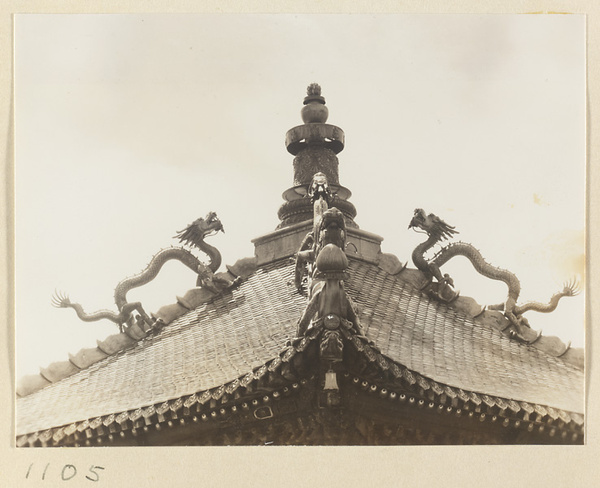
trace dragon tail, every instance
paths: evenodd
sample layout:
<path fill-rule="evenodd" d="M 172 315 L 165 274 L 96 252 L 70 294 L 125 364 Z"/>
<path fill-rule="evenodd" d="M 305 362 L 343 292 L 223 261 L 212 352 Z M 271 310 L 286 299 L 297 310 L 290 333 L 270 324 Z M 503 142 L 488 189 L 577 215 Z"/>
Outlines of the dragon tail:
<path fill-rule="evenodd" d="M 52 298 L 52 305 L 58 308 L 70 308 L 74 309 L 79 319 L 86 322 L 92 322 L 104 319 L 110 320 L 118 325 L 121 325 L 121 321 L 119 315 L 109 310 L 101 310 L 91 313 L 86 313 L 83 308 L 79 303 L 72 303 L 67 294 L 57 293 L 56 292 Z"/>
<path fill-rule="evenodd" d="M 533 302 L 529 302 L 520 306 L 515 307 L 514 312 L 519 315 L 520 315 L 528 311 L 536 311 L 542 313 L 548 313 L 552 312 L 556 309 L 561 298 L 578 295 L 580 291 L 579 283 L 575 280 L 570 281 L 565 283 L 562 290 L 551 297 L 548 303 Z"/>

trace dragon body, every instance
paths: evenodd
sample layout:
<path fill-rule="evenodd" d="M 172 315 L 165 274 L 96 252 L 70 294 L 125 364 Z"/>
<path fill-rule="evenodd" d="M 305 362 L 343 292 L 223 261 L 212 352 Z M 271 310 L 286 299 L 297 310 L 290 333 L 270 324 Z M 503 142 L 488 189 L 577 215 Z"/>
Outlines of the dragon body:
<path fill-rule="evenodd" d="M 529 326 L 528 321 L 522 315 L 528 311 L 547 313 L 554 311 L 562 297 L 573 296 L 579 292 L 577 281 L 565 283 L 563 290 L 553 295 L 548 303 L 531 302 L 521 305 L 516 305 L 521 289 L 520 281 L 515 274 L 509 271 L 492 265 L 485 261 L 480 251 L 470 244 L 461 242 L 451 243 L 437 252 L 431 260 L 427 260 L 424 255 L 430 249 L 441 241 L 451 237 L 458 232 L 434 214 L 427 215 L 423 209 L 416 209 L 408 228 L 420 228 L 428 234 L 428 239 L 416 247 L 412 254 L 412 261 L 418 269 L 423 272 L 427 280 L 425 287 L 431 286 L 434 277 L 438 281 L 439 289 L 447 289 L 453 286 L 453 281 L 447 274 L 442 275 L 440 268 L 454 257 L 459 256 L 464 256 L 470 261 L 477 272 L 488 278 L 506 283 L 508 290 L 508 296 L 504 303 L 489 307 L 495 309 L 503 310 L 505 315 L 516 330 L 517 335 L 522 326 Z M 449 294 L 454 298 L 458 294 Z"/>
<path fill-rule="evenodd" d="M 521 289 L 520 281 L 515 274 L 507 270 L 492 265 L 485 261 L 480 251 L 470 244 L 461 242 L 452 243 L 444 247 L 434 256 L 429 265 L 435 269 L 439 269 L 454 257 L 459 256 L 466 257 L 471 263 L 476 271 L 487 278 L 504 282 L 508 288 L 508 296 L 505 305 L 505 309 L 513 310 L 516 305 Z"/>
<path fill-rule="evenodd" d="M 120 311 L 128 303 L 127 298 L 127 294 L 130 290 L 147 284 L 153 280 L 159 273 L 164 264 L 172 260 L 177 260 L 197 274 L 203 265 L 197 257 L 192 254 L 189 250 L 181 247 L 174 247 L 163 249 L 155 254 L 145 269 L 137 275 L 123 279 L 116 287 L 114 293 L 115 303 Z"/>
<path fill-rule="evenodd" d="M 102 310 L 92 313 L 86 313 L 81 305 L 77 303 L 72 303 L 67 295 L 56 293 L 51 301 L 53 305 L 60 308 L 73 308 L 80 319 L 87 322 L 107 319 L 117 324 L 122 331 L 123 324 L 132 322 L 132 313 L 138 311 L 141 319 L 149 325 L 153 324 L 152 320 L 144 310 L 140 302 L 127 302 L 127 294 L 130 290 L 147 284 L 156 277 L 165 263 L 172 260 L 179 261 L 198 275 L 196 286 L 206 284 L 211 285 L 214 272 L 218 269 L 221 263 L 221 256 L 219 251 L 214 247 L 204 242 L 204 238 L 219 231 L 224 231 L 222 224 L 214 212 L 210 212 L 205 219 L 200 218 L 175 235 L 183 243 L 195 247 L 207 254 L 210 260 L 208 265 L 204 264 L 188 250 L 182 247 L 175 247 L 164 249 L 155 254 L 145 269 L 137 275 L 126 278 L 116 286 L 114 294 L 115 302 L 119 311 L 118 313 L 107 310 Z"/>

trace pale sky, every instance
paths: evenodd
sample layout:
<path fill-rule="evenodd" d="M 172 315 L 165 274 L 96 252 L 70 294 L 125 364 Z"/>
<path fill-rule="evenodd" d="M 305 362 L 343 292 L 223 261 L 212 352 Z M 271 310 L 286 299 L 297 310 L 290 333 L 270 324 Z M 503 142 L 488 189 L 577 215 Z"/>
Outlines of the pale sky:
<path fill-rule="evenodd" d="M 584 261 L 585 147 L 585 20 L 583 16 L 499 15 L 52 15 L 16 15 L 15 54 L 16 231 L 16 299 L 17 377 L 32 373 L 118 331 L 112 322 L 83 323 L 69 310 L 51 308 L 50 300 L 55 288 L 66 292 L 88 312 L 116 308 L 112 295 L 117 282 L 142 270 L 158 250 L 178 243 L 170 237 L 195 219 L 214 209 L 227 231 L 207 241 L 221 249 L 224 265 L 254 254 L 250 240 L 275 229 L 282 192 L 292 185 L 292 157 L 284 147 L 285 131 L 302 123 L 299 113 L 308 83 L 319 82 L 330 112 L 329 122 L 345 130 L 347 147 L 340 155 L 340 182 L 352 191 L 359 227 L 385 237 L 381 248 L 405 262 L 423 236 L 406 229 L 416 206 L 437 214 L 461 233 L 456 237 L 475 245 L 491 264 L 513 271 L 522 281 L 521 303 L 531 300 L 545 302 L 571 277 L 582 279 Z M 532 327 L 582 347 L 584 339 L 584 295 L 563 300 L 553 314 L 527 313 Z M 128 293 L 129 300 L 141 300 L 148 311 L 155 311 L 195 285 L 195 277 L 181 263 L 168 263 L 154 283 Z M 481 303 L 498 303 L 506 299 L 506 285 L 480 277 L 462 257 L 445 266 L 464 296 L 472 296 Z"/>

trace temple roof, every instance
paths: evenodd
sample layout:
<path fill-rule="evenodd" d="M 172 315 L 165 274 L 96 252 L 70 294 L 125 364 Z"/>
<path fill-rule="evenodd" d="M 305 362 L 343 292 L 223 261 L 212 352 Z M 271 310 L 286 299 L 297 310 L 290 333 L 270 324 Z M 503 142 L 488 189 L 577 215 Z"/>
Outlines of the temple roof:
<path fill-rule="evenodd" d="M 357 385 L 379 393 L 378 398 L 409 398 L 409 403 L 461 415 L 463 408 L 480 419 L 504 417 L 501 424 L 543 432 L 548 422 L 551 437 L 559 428 L 563 439 L 575 441 L 582 430 L 584 406 L 583 349 L 571 349 L 556 337 L 539 337 L 530 329 L 525 330 L 526 337 L 512 337 L 508 319 L 499 311 L 486 310 L 470 297 L 455 297 L 450 302 L 436 299 L 423 286 L 426 281 L 424 272 L 408 268 L 394 255 L 381 253 L 381 237 L 358 228 L 354 220 L 356 209 L 348 200 L 352 193 L 339 183 L 337 154 L 344 148 L 344 132 L 326 123 L 328 111 L 317 84 L 310 85 L 302 113 L 304 124 L 288 131 L 285 144 L 294 157 L 294 185 L 284 192 L 278 229 L 254 240 L 255 257 L 242 259 L 217 274 L 221 257 L 206 269 L 197 287 L 155 312 L 153 322 L 128 323 L 124 330 L 75 355 L 22 379 L 17 388 L 17 445 L 60 444 L 65 437 L 75 437 L 76 430 L 101 439 L 104 427 L 124 435 L 128 421 L 137 426 L 142 417 L 159 428 L 169 411 L 176 420 L 182 407 L 188 410 L 196 404 L 198 414 L 206 403 L 214 410 L 201 413 L 203 418 L 240 410 L 229 402 L 227 394 L 259 404 L 253 384 L 265 378 L 276 378 L 261 391 L 265 402 L 302 381 L 315 383 L 332 373 L 334 363 L 343 363 L 347 394 Z M 331 280 L 337 306 L 313 321 L 314 313 L 305 324 L 309 329 L 300 331 L 299 320 L 316 300 Z M 312 255 L 318 273 L 312 276 L 311 299 L 298 289 L 299 271 L 293 256 Z M 342 256 L 342 261 L 320 262 L 316 246 L 297 251 L 311 239 L 318 243 L 317 231 L 328 212 L 337 217 L 332 227 L 322 231 L 333 240 L 318 251 L 323 255 Z M 313 352 L 326 356 L 328 346 L 341 352 L 347 343 L 350 355 L 328 357 L 329 370 L 306 373 L 306 369 L 322 367 Z M 398 418 L 398 410 L 385 410 L 388 418 Z M 329 317 L 338 317 L 337 324 L 324 324 Z M 259 406 L 252 413 L 257 420 L 261 414 Z"/>
<path fill-rule="evenodd" d="M 287 257 L 259 267 L 240 283 L 175 319 L 156 333 L 134 341 L 75 373 L 19 399 L 17 403 L 17 435 L 23 435 L 150 406 L 231 384 L 284 354 L 295 334 L 296 323 L 306 305 L 306 299 L 293 286 L 294 263 Z M 486 312 L 473 319 L 458 308 L 433 301 L 413 285 L 415 270 L 406 269 L 392 275 L 388 255 L 381 255 L 380 265 L 351 258 L 347 291 L 359 306 L 362 324 L 381 359 L 404 369 L 421 381 L 461 391 L 548 407 L 578 414 L 583 413 L 583 369 L 578 363 L 579 350 L 571 350 L 561 357 L 554 357 L 552 347 L 541 348 L 515 341 L 500 330 L 495 312 Z"/>

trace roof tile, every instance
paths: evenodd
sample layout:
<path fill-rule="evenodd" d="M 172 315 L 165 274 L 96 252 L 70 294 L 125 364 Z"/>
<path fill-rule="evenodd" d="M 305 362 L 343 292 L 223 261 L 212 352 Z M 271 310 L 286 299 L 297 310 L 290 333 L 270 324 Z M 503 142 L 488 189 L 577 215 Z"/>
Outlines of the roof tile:
<path fill-rule="evenodd" d="M 108 355 L 114 354 L 114 353 L 131 346 L 136 343 L 136 342 L 124 333 L 118 333 L 120 334 L 115 334 L 108 337 L 103 341 L 97 341 L 97 345 L 100 350 Z"/>
<path fill-rule="evenodd" d="M 41 372 L 42 376 L 53 383 L 60 381 L 60 380 L 78 372 L 80 368 L 79 369 L 76 365 L 69 361 L 62 361 L 60 362 L 55 362 L 51 364 L 46 368 L 42 368 Z"/>
<path fill-rule="evenodd" d="M 395 275 L 402 271 L 406 266 L 405 262 L 404 264 L 393 254 L 384 253 L 380 253 L 378 263 L 377 263 L 380 268 L 391 275 Z"/>
<path fill-rule="evenodd" d="M 152 315 L 166 324 L 169 324 L 176 319 L 186 313 L 189 310 L 177 302 L 176 304 L 165 305 Z"/>
<path fill-rule="evenodd" d="M 215 293 L 205 288 L 194 288 L 187 291 L 183 297 L 177 297 L 178 303 L 188 310 L 191 310 L 207 302 L 215 296 Z"/>
<path fill-rule="evenodd" d="M 16 392 L 19 397 L 24 397 L 51 384 L 51 382 L 39 374 L 33 375 L 27 375 L 22 377 L 19 381 Z"/>
<path fill-rule="evenodd" d="M 109 355 L 96 347 L 94 348 L 86 348 L 82 349 L 74 356 L 69 353 L 69 360 L 76 366 L 81 369 L 85 369 L 97 362 L 107 357 Z"/>

